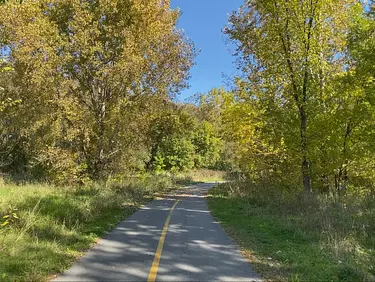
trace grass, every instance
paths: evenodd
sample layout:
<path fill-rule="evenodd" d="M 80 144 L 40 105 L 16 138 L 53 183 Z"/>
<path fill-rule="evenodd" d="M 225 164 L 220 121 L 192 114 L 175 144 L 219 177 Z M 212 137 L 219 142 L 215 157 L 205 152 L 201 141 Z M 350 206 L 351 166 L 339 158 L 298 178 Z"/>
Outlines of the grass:
<path fill-rule="evenodd" d="M 226 172 L 206 169 L 201 169 L 197 170 L 193 170 L 189 172 L 187 172 L 182 175 L 180 175 L 180 178 L 183 177 L 189 180 L 189 181 L 198 182 L 210 183 L 217 182 L 221 182 L 225 181 L 226 176 Z"/>
<path fill-rule="evenodd" d="M 255 270 L 268 280 L 273 281 L 375 281 L 375 198 L 368 196 L 348 195 L 339 202 L 320 196 L 307 197 L 295 194 L 285 193 L 271 187 L 260 186 L 249 183 L 229 183 L 223 184 L 211 190 L 208 200 L 209 207 L 214 216 L 221 222 L 228 233 L 235 239 L 251 262 Z"/>
<path fill-rule="evenodd" d="M 144 176 L 140 178 L 130 178 L 121 183 L 113 183 L 93 184 L 87 187 L 56 187 L 46 184 L 25 184 L 20 186 L 9 184 L 3 184 L 0 188 L 0 224 L 8 222 L 5 226 L 0 228 L 0 281 L 44 281 L 55 274 L 61 272 L 70 266 L 105 233 L 113 228 L 119 222 L 134 212 L 141 206 L 155 197 L 172 189 L 180 179 L 171 180 L 170 176 Z M 187 182 L 188 178 L 182 178 L 183 182 Z"/>

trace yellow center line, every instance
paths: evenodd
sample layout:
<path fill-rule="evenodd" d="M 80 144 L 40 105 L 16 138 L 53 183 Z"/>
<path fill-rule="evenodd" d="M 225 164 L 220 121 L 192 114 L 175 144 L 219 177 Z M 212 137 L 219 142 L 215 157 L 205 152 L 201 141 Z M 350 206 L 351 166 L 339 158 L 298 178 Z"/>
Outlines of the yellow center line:
<path fill-rule="evenodd" d="M 158 245 L 155 255 L 154 260 L 151 267 L 148 278 L 147 282 L 155 282 L 161 257 L 163 249 L 163 247 L 165 239 L 168 229 L 171 217 L 174 210 L 177 205 L 180 201 L 178 199 L 172 207 L 165 223 Z"/>

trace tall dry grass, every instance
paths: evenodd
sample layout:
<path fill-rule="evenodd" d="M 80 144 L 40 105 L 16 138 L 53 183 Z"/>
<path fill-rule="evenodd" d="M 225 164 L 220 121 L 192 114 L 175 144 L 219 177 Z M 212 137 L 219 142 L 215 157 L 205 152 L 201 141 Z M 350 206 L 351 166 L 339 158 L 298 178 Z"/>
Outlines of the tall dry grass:
<path fill-rule="evenodd" d="M 176 180 L 166 175 L 143 175 L 138 177 L 125 177 L 121 181 L 115 180 L 99 183 L 92 183 L 88 186 L 78 187 L 59 187 L 48 184 L 31 184 L 17 185 L 9 183 L 3 183 L 0 187 L 0 225 L 9 222 L 0 228 L 0 281 L 45 281 L 49 275 L 60 272 L 69 267 L 82 252 L 90 247 L 99 237 L 112 228 L 122 219 L 134 212 L 139 206 L 152 199 L 156 193 L 160 194 L 176 187 Z"/>
<path fill-rule="evenodd" d="M 282 222 L 284 227 L 288 230 L 306 234 L 318 242 L 316 247 L 329 257 L 333 264 L 339 267 L 342 274 L 342 281 L 355 281 L 359 279 L 365 281 L 375 281 L 375 193 L 367 189 L 349 189 L 345 194 L 338 197 L 320 194 L 307 195 L 302 192 L 296 192 L 289 187 L 276 187 L 269 183 L 256 183 L 248 181 L 233 181 L 222 185 L 219 194 L 230 199 L 239 199 L 241 208 L 247 210 L 250 216 L 254 212 L 275 218 L 276 221 Z M 349 280 L 345 280 L 347 276 Z"/>

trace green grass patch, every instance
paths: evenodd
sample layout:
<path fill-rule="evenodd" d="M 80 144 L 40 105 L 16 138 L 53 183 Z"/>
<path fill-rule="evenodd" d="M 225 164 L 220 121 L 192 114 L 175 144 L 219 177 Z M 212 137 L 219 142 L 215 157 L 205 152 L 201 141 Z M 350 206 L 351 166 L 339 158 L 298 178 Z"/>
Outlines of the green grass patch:
<path fill-rule="evenodd" d="M 125 179 L 123 183 L 113 183 L 93 184 L 87 187 L 56 187 L 46 184 L 6 185 L 0 186 L 0 224 L 7 222 L 0 230 L 0 281 L 44 281 L 53 275 L 59 273 L 68 268 L 105 233 L 113 228 L 122 220 L 133 213 L 142 205 L 153 199 L 155 195 L 159 196 L 177 187 L 170 177 L 164 176 L 141 176 L 143 177 Z"/>
<path fill-rule="evenodd" d="M 268 280 L 275 281 L 374 281 L 375 269 L 374 239 L 369 232 L 373 226 L 368 225 L 366 230 L 359 230 L 351 225 L 360 223 L 352 220 L 358 215 L 345 204 L 338 205 L 318 199 L 307 199 L 288 197 L 276 194 L 258 187 L 249 187 L 249 184 L 241 186 L 229 182 L 211 190 L 208 200 L 208 204 L 212 213 L 241 247 L 245 256 L 249 258 L 255 270 Z M 362 218 L 360 222 L 365 225 L 371 223 Z M 366 209 L 362 204 L 362 210 Z"/>

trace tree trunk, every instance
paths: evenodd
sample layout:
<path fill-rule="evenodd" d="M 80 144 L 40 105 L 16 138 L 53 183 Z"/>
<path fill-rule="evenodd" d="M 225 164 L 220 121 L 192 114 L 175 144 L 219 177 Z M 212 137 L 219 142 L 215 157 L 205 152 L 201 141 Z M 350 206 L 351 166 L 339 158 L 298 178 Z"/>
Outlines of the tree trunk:
<path fill-rule="evenodd" d="M 305 192 L 311 192 L 312 190 L 310 172 L 310 164 L 308 160 L 308 148 L 306 132 L 307 132 L 307 118 L 305 110 L 303 105 L 301 105 L 300 108 L 300 113 L 301 125 L 300 129 L 301 141 L 302 166 L 303 185 Z"/>
<path fill-rule="evenodd" d="M 336 187 L 340 196 L 347 188 L 348 178 L 349 180 L 347 169 L 348 162 L 347 155 L 347 146 L 348 140 L 352 131 L 351 122 L 347 122 L 346 129 L 344 138 L 342 154 L 343 154 L 343 161 L 339 168 L 338 181 L 338 186 Z"/>
<path fill-rule="evenodd" d="M 105 126 L 105 121 L 107 114 L 107 109 L 106 105 L 107 101 L 107 90 L 102 88 L 103 87 L 92 85 L 92 103 L 93 105 L 96 125 L 97 129 L 93 131 L 96 133 L 96 151 L 92 153 L 94 154 L 92 173 L 92 179 L 102 179 L 106 163 L 105 160 L 105 135 L 106 131 Z"/>
<path fill-rule="evenodd" d="M 146 168 L 149 172 L 150 171 L 152 170 L 155 159 L 158 149 L 158 145 L 153 145 L 151 149 L 150 158 L 150 160 L 146 162 Z"/>
<path fill-rule="evenodd" d="M 300 134 L 301 132 L 301 142 L 302 164 L 302 168 L 303 184 L 305 192 L 308 193 L 312 192 L 311 180 L 310 173 L 310 164 L 308 160 L 308 153 L 307 130 L 307 116 L 305 108 L 307 101 L 307 92 L 309 80 L 309 65 L 310 41 L 312 32 L 312 28 L 314 17 L 313 13 L 309 19 L 308 24 L 308 32 L 306 44 L 306 52 L 304 65 L 304 75 L 302 91 L 302 100 L 299 108 L 301 123 Z"/>

